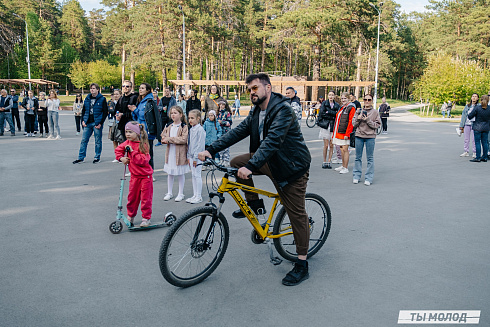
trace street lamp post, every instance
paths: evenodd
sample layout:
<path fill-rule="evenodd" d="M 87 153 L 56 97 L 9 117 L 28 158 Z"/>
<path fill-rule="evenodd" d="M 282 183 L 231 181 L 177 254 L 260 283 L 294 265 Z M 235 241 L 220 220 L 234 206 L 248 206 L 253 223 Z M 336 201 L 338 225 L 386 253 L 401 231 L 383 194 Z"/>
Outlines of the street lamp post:
<path fill-rule="evenodd" d="M 378 18 L 377 39 L 377 50 L 376 61 L 376 65 L 375 72 L 376 70 L 375 80 L 375 84 L 374 101 L 373 105 L 375 109 L 376 108 L 378 95 L 377 92 L 378 82 L 379 54 L 379 48 L 380 40 L 379 42 L 380 30 L 380 23 L 381 7 L 383 4 L 383 2 L 379 2 L 379 11 L 378 9 L 374 4 L 370 3 L 369 3 L 378 13 Z"/>
<path fill-rule="evenodd" d="M 186 78 L 186 64 L 185 47 L 186 45 L 185 40 L 185 15 L 184 13 L 181 5 L 179 5 L 178 9 L 182 12 L 183 18 L 183 57 L 183 78 L 181 79 L 185 80 Z M 185 91 L 185 87 L 184 85 L 184 89 Z"/>
<path fill-rule="evenodd" d="M 30 64 L 29 47 L 28 30 L 28 26 L 26 20 L 25 20 L 21 17 L 15 13 L 13 13 L 13 15 L 21 19 L 25 22 L 26 26 L 26 32 L 27 50 L 27 56 L 26 60 L 28 65 L 28 78 L 30 81 L 31 77 Z M 29 82 L 29 90 L 31 90 L 32 89 L 31 82 Z"/>

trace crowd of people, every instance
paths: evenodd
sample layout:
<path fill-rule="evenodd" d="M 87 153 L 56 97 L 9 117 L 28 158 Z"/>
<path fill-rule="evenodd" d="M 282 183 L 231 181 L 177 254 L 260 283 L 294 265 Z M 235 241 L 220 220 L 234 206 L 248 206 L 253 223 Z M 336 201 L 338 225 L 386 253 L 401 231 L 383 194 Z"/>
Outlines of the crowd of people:
<path fill-rule="evenodd" d="M 462 114 L 459 126 L 456 131 L 460 137 L 464 133 L 464 139 L 463 152 L 459 157 L 469 157 L 470 142 L 472 146 L 472 157 L 471 162 L 486 162 L 490 157 L 490 145 L 488 137 L 490 129 L 490 110 L 488 109 L 489 95 L 483 95 L 480 102 L 480 94 L 474 93 L 464 108 Z"/>
<path fill-rule="evenodd" d="M 58 113 L 60 109 L 60 101 L 55 90 L 51 90 L 47 99 L 44 92 L 39 92 L 39 99 L 34 96 L 34 92 L 30 89 L 24 96 L 21 102 L 15 89 L 10 89 L 10 95 L 5 88 L 0 91 L 0 136 L 4 135 L 6 121 L 8 123 L 11 136 L 16 136 L 16 131 L 21 133 L 22 129 L 19 110 L 24 109 L 24 137 L 34 137 L 39 133 L 38 137 L 52 139 L 61 139 L 60 130 L 58 123 Z"/>
<path fill-rule="evenodd" d="M 290 217 L 297 246 L 298 260 L 294 268 L 283 280 L 284 285 L 296 285 L 308 276 L 306 253 L 308 246 L 307 219 L 304 208 L 304 199 L 311 161 L 301 130 L 302 106 L 294 88 L 288 86 L 285 96 L 274 92 L 267 74 L 252 74 L 247 79 L 247 87 L 253 105 L 245 120 L 233 127 L 233 119 L 240 116 L 240 101 L 236 96 L 232 106 L 220 94 L 217 85 L 211 86 L 208 94 L 198 99 L 196 90 L 190 90 L 188 98 L 182 93 L 174 97 L 169 88 L 165 88 L 162 97 L 147 83 L 140 84 L 137 92 L 133 92 L 132 81 L 123 81 L 122 90 L 114 89 L 108 102 L 101 93 L 99 85 L 92 82 L 88 96 L 76 95 L 73 108 L 77 136 L 82 133 L 78 156 L 73 164 L 83 163 L 87 155 L 87 146 L 93 133 L 95 140 L 94 164 L 100 163 L 102 150 L 102 133 L 105 122 L 109 127 L 108 138 L 113 142 L 115 162 L 129 165 L 130 182 L 127 207 L 128 219 L 133 224 L 139 206 L 141 206 L 141 227 L 149 227 L 152 214 L 154 158 L 154 146 L 166 146 L 164 170 L 167 174 L 167 192 L 162 200 L 179 202 L 184 200 L 185 174 L 191 173 L 193 194 L 185 200 L 191 204 L 202 203 L 202 162 L 208 157 L 218 159 L 220 164 L 238 168 L 237 181 L 253 187 L 252 174 L 265 174 L 271 178 Z M 352 173 L 352 182 L 357 185 L 362 177 L 362 153 L 366 153 L 367 168 L 364 174 L 364 185 L 371 186 L 374 178 L 374 152 L 377 130 L 382 126 L 383 134 L 387 134 L 390 108 L 384 97 L 379 108 L 373 107 L 373 94 L 365 93 L 361 104 L 354 95 L 344 92 L 337 96 L 334 91 L 329 91 L 327 99 L 318 101 L 319 111 L 317 123 L 320 128 L 319 138 L 323 140 L 323 169 L 332 169 L 335 163 L 342 164 L 334 170 L 342 174 L 350 173 L 348 166 L 351 149 L 355 149 L 355 161 Z M 40 137 L 61 139 L 58 121 L 60 102 L 55 91 L 50 91 L 47 99 L 42 91 L 37 99 L 31 90 L 21 102 L 13 89 L 8 96 L 6 90 L 1 90 L 0 103 L 0 132 L 4 133 L 4 121 L 9 122 L 11 134 L 21 130 L 18 110 L 24 108 L 25 137 L 33 137 L 38 127 Z M 463 112 L 458 133 L 465 135 L 463 158 L 469 155 L 470 140 L 473 135 L 473 162 L 487 162 L 490 112 L 487 108 L 489 97 L 474 94 Z M 230 146 L 250 136 L 250 152 L 230 159 Z M 244 198 L 256 213 L 265 212 L 264 203 L 256 194 L 246 193 Z M 244 218 L 244 213 L 239 210 L 232 213 L 235 218 Z M 178 182 L 178 190 L 174 198 L 174 181 Z"/>

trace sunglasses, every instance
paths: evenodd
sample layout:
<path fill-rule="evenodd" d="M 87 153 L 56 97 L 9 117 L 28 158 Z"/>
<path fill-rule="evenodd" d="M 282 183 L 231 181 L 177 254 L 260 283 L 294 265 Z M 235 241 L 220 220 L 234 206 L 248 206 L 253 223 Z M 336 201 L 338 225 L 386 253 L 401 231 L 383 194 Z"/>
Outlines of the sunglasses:
<path fill-rule="evenodd" d="M 364 98 L 363 101 L 368 102 L 370 102 L 374 99 L 368 99 Z"/>
<path fill-rule="evenodd" d="M 10 91 L 11 93 L 15 93 L 15 91 Z"/>
<path fill-rule="evenodd" d="M 250 94 L 251 92 L 252 91 L 256 92 L 259 88 L 260 87 L 256 85 L 254 86 L 250 87 L 252 88 L 247 88 L 247 93 Z"/>
<path fill-rule="evenodd" d="M 127 85 L 122 85 L 123 88 L 129 88 L 131 86 Z"/>

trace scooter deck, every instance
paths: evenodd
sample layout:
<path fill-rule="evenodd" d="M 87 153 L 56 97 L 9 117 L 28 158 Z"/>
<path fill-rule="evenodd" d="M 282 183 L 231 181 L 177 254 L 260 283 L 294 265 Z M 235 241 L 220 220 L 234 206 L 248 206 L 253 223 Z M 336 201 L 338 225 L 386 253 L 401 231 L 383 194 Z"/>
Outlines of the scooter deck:
<path fill-rule="evenodd" d="M 140 226 L 128 227 L 129 232 L 130 231 L 136 231 L 152 229 L 159 228 L 166 226 L 167 226 L 167 224 L 163 222 L 162 223 L 152 224 L 146 227 L 138 227 Z"/>

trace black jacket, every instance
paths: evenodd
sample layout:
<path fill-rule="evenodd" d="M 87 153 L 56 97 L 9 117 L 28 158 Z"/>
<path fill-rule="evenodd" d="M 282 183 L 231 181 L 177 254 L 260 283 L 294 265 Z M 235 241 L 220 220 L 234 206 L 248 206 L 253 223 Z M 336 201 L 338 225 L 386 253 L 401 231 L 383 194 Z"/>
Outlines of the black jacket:
<path fill-rule="evenodd" d="M 37 98 L 35 97 L 33 98 L 34 106 L 34 113 L 36 113 L 38 108 L 39 108 L 39 103 Z M 27 107 L 28 97 L 24 97 L 22 102 L 21 105 L 25 110 Z"/>
<path fill-rule="evenodd" d="M 309 169 L 311 161 L 311 155 L 306 145 L 296 116 L 289 103 L 289 99 L 278 93 L 273 92 L 269 101 L 266 114 L 264 121 L 263 140 L 260 142 L 259 125 L 259 116 L 260 108 L 256 106 L 252 108 L 248 116 L 236 127 L 211 144 L 207 149 L 212 155 L 232 145 L 249 136 L 250 136 L 250 145 L 249 152 L 255 154 L 245 166 L 252 171 L 256 171 L 265 164 L 268 163 L 274 179 L 281 188 L 289 183 L 294 181 L 304 175 Z"/>
<path fill-rule="evenodd" d="M 144 115 L 149 135 L 150 134 L 155 135 L 159 142 L 161 142 L 162 123 L 162 119 L 161 119 L 159 110 L 158 110 L 156 101 L 151 99 L 146 102 Z"/>
<path fill-rule="evenodd" d="M 482 108 L 481 104 L 479 104 L 475 106 L 475 108 L 468 115 L 468 119 L 473 119 L 471 118 L 476 117 L 475 120 L 472 125 L 472 129 L 475 131 L 482 132 L 486 132 L 490 131 L 490 108 L 487 106 L 486 110 Z"/>
<path fill-rule="evenodd" d="M 123 114 L 118 124 L 118 128 L 122 133 L 125 138 L 125 126 L 128 122 L 133 120 L 132 116 L 132 112 L 133 111 L 129 110 L 128 105 L 136 105 L 137 103 L 138 94 L 136 94 L 132 93 L 128 96 L 123 95 L 119 100 L 116 105 L 116 111 L 118 111 Z"/>
<path fill-rule="evenodd" d="M 201 101 L 196 97 L 195 101 L 194 99 L 193 101 L 190 97 L 187 101 L 186 107 L 186 111 L 187 115 L 192 110 L 196 109 L 200 111 L 201 111 Z"/>
<path fill-rule="evenodd" d="M 336 115 L 341 106 L 339 104 L 335 102 L 334 103 L 333 109 L 330 105 L 329 101 L 327 100 L 322 103 L 319 111 L 318 122 L 319 127 L 326 129 L 330 128 L 330 132 L 333 132 L 334 127 Z"/>
<path fill-rule="evenodd" d="M 390 106 L 385 103 L 384 103 L 380 105 L 379 109 L 379 113 L 381 118 L 385 118 L 389 117 Z"/>

